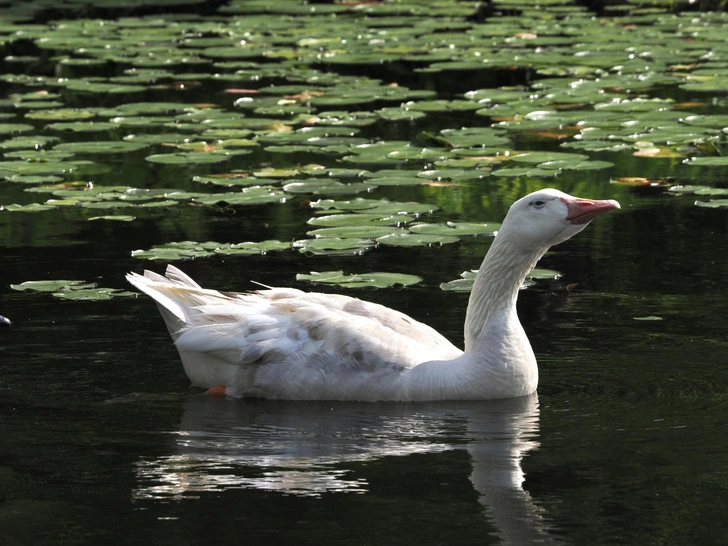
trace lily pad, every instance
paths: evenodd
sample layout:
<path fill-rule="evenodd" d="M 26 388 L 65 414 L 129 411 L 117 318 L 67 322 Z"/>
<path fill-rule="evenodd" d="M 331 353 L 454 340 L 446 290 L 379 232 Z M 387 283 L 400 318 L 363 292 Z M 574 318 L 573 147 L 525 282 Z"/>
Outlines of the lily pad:
<path fill-rule="evenodd" d="M 709 156 L 705 157 L 695 157 L 687 159 L 683 161 L 686 165 L 695 166 L 714 166 L 719 167 L 728 165 L 728 156 Z"/>
<path fill-rule="evenodd" d="M 407 247 L 420 246 L 429 246 L 436 245 L 451 244 L 459 241 L 459 237 L 450 235 L 426 234 L 401 232 L 403 233 L 393 233 L 376 238 L 378 243 L 390 246 L 403 246 Z"/>
<path fill-rule="evenodd" d="M 0 135 L 6 135 L 24 132 L 30 131 L 34 128 L 32 125 L 19 123 L 0 123 Z"/>
<path fill-rule="evenodd" d="M 224 162 L 230 159 L 232 155 L 228 150 L 214 150 L 207 152 L 181 152 L 165 154 L 156 154 L 148 156 L 145 159 L 150 162 L 154 163 L 180 165 L 199 164 L 208 164 Z"/>
<path fill-rule="evenodd" d="M 325 227 L 357 226 L 366 225 L 388 225 L 399 226 L 413 220 L 415 216 L 401 214 L 389 215 L 358 213 L 344 214 L 337 214 L 314 217 L 306 222 L 311 225 Z"/>
<path fill-rule="evenodd" d="M 375 241 L 371 239 L 341 238 L 333 237 L 322 237 L 324 238 L 298 240 L 293 242 L 292 247 L 303 254 L 310 255 L 345 256 L 360 255 L 376 245 Z"/>
<path fill-rule="evenodd" d="M 221 246 L 215 249 L 215 254 L 232 255 L 263 255 L 273 251 L 286 250 L 291 248 L 291 242 L 283 242 L 276 240 L 268 240 L 259 242 L 245 242 Z"/>
<path fill-rule="evenodd" d="M 364 191 L 370 191 L 376 188 L 376 185 L 363 182 L 343 183 L 335 179 L 312 178 L 305 180 L 293 180 L 283 186 L 283 190 L 290 193 L 333 194 L 352 194 Z"/>
<path fill-rule="evenodd" d="M 240 192 L 230 192 L 219 194 L 210 194 L 204 197 L 198 197 L 193 199 L 194 202 L 212 205 L 250 205 L 281 202 L 285 201 L 287 194 L 275 188 L 264 186 L 243 187 Z"/>
<path fill-rule="evenodd" d="M 360 211 L 372 214 L 392 215 L 395 214 L 422 214 L 434 212 L 440 208 L 435 205 L 422 203 L 390 201 L 386 199 L 377 200 L 371 199 L 357 198 L 357 199 L 346 201 L 336 201 L 328 199 L 316 201 L 310 204 L 311 208 L 319 209 L 331 213 L 335 212 Z"/>
<path fill-rule="evenodd" d="M 501 227 L 501 223 L 482 223 L 448 222 L 446 223 L 433 224 L 423 223 L 413 225 L 408 228 L 410 232 L 414 233 L 430 235 L 449 235 L 456 236 L 479 235 L 494 235 Z"/>
<path fill-rule="evenodd" d="M 387 235 L 399 232 L 405 232 L 401 228 L 377 225 L 357 225 L 353 226 L 346 226 L 323 228 L 318 229 L 307 232 L 307 235 L 318 238 L 325 237 L 362 239 L 367 238 L 378 238 Z"/>
<path fill-rule="evenodd" d="M 94 288 L 95 284 L 80 280 L 40 280 L 38 281 L 26 281 L 19 284 L 11 284 L 10 288 L 19 291 L 42 292 L 56 292 L 62 290 L 76 290 Z"/>
<path fill-rule="evenodd" d="M 97 153 L 106 154 L 132 152 L 142 149 L 148 146 L 146 143 L 121 141 L 89 141 L 87 142 L 74 142 L 58 144 L 53 149 L 57 151 L 80 153 Z"/>
<path fill-rule="evenodd" d="M 578 161 L 582 162 L 591 159 L 587 155 L 571 153 L 557 152 L 529 152 L 521 154 L 513 155 L 510 158 L 511 161 L 519 163 L 526 163 L 539 164 L 554 161 Z"/>
<path fill-rule="evenodd" d="M 388 288 L 399 285 L 406 286 L 416 284 L 422 281 L 421 277 L 414 275 L 393 273 L 377 272 L 344 275 L 343 271 L 328 271 L 324 272 L 312 272 L 309 274 L 297 274 L 296 280 L 310 282 L 316 284 L 327 284 L 339 286 L 347 288 L 364 288 L 368 287 L 381 288 Z"/>
<path fill-rule="evenodd" d="M 56 207 L 52 205 L 43 204 L 35 203 L 25 205 L 11 204 L 10 205 L 0 206 L 0 211 L 19 212 L 39 212 L 51 210 L 55 209 Z"/>

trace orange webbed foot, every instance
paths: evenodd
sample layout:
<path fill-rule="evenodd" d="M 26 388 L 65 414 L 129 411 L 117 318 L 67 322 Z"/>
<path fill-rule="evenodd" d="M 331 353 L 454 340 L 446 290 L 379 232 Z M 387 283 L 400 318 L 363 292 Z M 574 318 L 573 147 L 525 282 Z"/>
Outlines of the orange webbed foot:
<path fill-rule="evenodd" d="M 226 387 L 222 385 L 217 385 L 212 387 L 203 393 L 206 395 L 217 397 L 224 397 L 226 394 Z"/>

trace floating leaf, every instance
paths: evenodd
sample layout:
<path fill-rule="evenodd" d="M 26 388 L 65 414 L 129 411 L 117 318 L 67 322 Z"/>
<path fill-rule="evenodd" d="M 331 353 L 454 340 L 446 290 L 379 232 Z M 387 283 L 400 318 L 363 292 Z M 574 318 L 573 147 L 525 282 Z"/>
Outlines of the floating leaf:
<path fill-rule="evenodd" d="M 388 225 L 399 226 L 411 221 L 415 218 L 413 215 L 406 215 L 402 214 L 388 215 L 360 213 L 353 213 L 349 214 L 338 214 L 314 217 L 306 222 L 311 225 L 325 227 L 357 226 L 366 225 Z"/>
<path fill-rule="evenodd" d="M 121 215 L 107 215 L 103 216 L 97 216 L 88 218 L 89 221 L 102 220 L 114 221 L 129 222 L 135 220 L 135 216 Z"/>
<path fill-rule="evenodd" d="M 357 225 L 355 226 L 347 226 L 324 228 L 314 230 L 307 232 L 307 235 L 314 237 L 354 238 L 358 239 L 371 238 L 379 238 L 400 231 L 405 232 L 401 228 L 375 225 Z"/>
<path fill-rule="evenodd" d="M 55 292 L 51 294 L 58 298 L 72 300 L 97 301 L 103 301 L 118 297 L 137 297 L 138 293 L 118 289 L 104 288 L 82 289 L 74 289 L 67 291 Z"/>
<path fill-rule="evenodd" d="M 203 197 L 197 197 L 193 199 L 194 202 L 212 205 L 250 205 L 281 202 L 285 201 L 286 194 L 278 189 L 266 186 L 243 187 L 240 192 L 230 192 L 218 194 L 209 194 Z"/>
<path fill-rule="evenodd" d="M 448 222 L 447 223 L 431 224 L 424 223 L 411 225 L 408 230 L 414 233 L 432 235 L 449 235 L 456 236 L 479 235 L 493 235 L 501 228 L 501 223 L 484 223 Z"/>
<path fill-rule="evenodd" d="M 408 202 L 409 203 L 390 201 L 386 199 L 377 200 L 359 198 L 349 201 L 319 200 L 320 201 L 310 203 L 312 208 L 324 210 L 330 212 L 361 211 L 372 214 L 390 215 L 399 214 L 421 214 L 433 212 L 439 209 L 437 206 L 428 204 Z"/>
<path fill-rule="evenodd" d="M 587 155 L 580 154 L 557 152 L 528 152 L 511 156 L 509 160 L 520 163 L 528 163 L 539 164 L 552 161 L 587 161 L 590 159 Z"/>
<path fill-rule="evenodd" d="M 422 278 L 415 275 L 393 273 L 375 272 L 360 274 L 354 274 L 346 275 L 341 271 L 327 271 L 325 272 L 311 272 L 311 274 L 297 274 L 296 280 L 317 283 L 335 285 L 350 288 L 362 288 L 366 287 L 383 288 L 387 288 L 398 285 L 407 286 L 421 282 Z"/>
<path fill-rule="evenodd" d="M 283 190 L 290 193 L 332 194 L 349 194 L 358 193 L 364 191 L 370 191 L 376 188 L 376 185 L 363 182 L 344 183 L 334 179 L 314 178 L 304 180 L 294 180 L 283 186 Z"/>
<path fill-rule="evenodd" d="M 12 204 L 10 205 L 0 206 L 0 211 L 19 212 L 38 212 L 52 210 L 56 208 L 55 206 L 36 203 L 25 205 Z"/>
<path fill-rule="evenodd" d="M 324 237 L 317 239 L 307 239 L 294 241 L 292 247 L 304 254 L 314 255 L 344 256 L 349 255 L 359 255 L 376 245 L 375 241 L 371 239 L 341 238 L 333 237 Z"/>
<path fill-rule="evenodd" d="M 245 242 L 228 245 L 224 245 L 215 249 L 215 254 L 234 255 L 253 255 L 266 254 L 271 251 L 285 250 L 291 248 L 291 243 L 287 242 L 283 242 L 276 240 L 269 240 L 260 242 Z"/>
<path fill-rule="evenodd" d="M 377 242 L 389 246 L 427 246 L 449 244 L 459 241 L 458 236 L 414 233 L 401 232 L 403 233 L 393 233 L 376 238 Z"/>
<path fill-rule="evenodd" d="M 555 160 L 538 164 L 536 168 L 544 170 L 574 170 L 578 171 L 591 170 L 599 170 L 612 167 L 615 164 L 607 161 L 587 160 Z"/>
<path fill-rule="evenodd" d="M 93 288 L 97 285 L 80 280 L 41 280 L 39 281 L 26 281 L 19 284 L 11 284 L 10 288 L 20 291 L 45 292 L 56 292 L 62 290 L 77 290 Z"/>
<path fill-rule="evenodd" d="M 707 157 L 695 157 L 684 160 L 683 163 L 687 165 L 694 166 L 728 166 L 728 156 L 709 156 Z"/>
<path fill-rule="evenodd" d="M 59 151 L 87 153 L 122 153 L 136 151 L 145 148 L 148 144 L 140 142 L 116 141 L 90 141 L 88 142 L 75 142 L 58 144 L 53 149 Z"/>
<path fill-rule="evenodd" d="M 33 130 L 33 126 L 28 124 L 12 123 L 0 123 L 0 135 L 4 135 L 18 133 Z"/>
<path fill-rule="evenodd" d="M 165 154 L 156 154 L 148 156 L 144 159 L 153 163 L 183 165 L 194 164 L 205 164 L 218 163 L 229 160 L 233 155 L 227 150 L 214 150 L 207 152 L 181 152 Z"/>

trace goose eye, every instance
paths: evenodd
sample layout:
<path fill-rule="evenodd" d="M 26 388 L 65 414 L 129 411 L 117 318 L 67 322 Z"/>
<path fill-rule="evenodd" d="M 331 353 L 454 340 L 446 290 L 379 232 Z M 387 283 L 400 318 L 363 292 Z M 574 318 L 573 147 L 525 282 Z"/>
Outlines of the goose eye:
<path fill-rule="evenodd" d="M 531 203 L 534 208 L 539 209 L 543 208 L 546 204 L 547 203 L 543 200 L 536 200 Z"/>

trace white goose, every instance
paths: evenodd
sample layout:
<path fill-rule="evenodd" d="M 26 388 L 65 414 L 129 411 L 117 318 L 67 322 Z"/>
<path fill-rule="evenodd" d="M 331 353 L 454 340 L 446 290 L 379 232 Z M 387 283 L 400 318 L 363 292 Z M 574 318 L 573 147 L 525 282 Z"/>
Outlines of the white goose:
<path fill-rule="evenodd" d="M 583 200 L 550 188 L 526 195 L 512 205 L 477 274 L 468 305 L 465 323 L 465 351 L 459 349 L 430 327 L 387 307 L 346 296 L 306 292 L 288 288 L 273 288 L 242 294 L 204 289 L 176 267 L 169 265 L 165 277 L 149 271 L 126 275 L 129 282 L 156 301 L 179 352 L 187 375 L 194 386 L 229 395 L 277 399 L 314 400 L 406 401 L 496 399 L 522 396 L 535 392 L 539 380 L 536 358 L 516 313 L 516 297 L 525 277 L 550 246 L 563 242 L 584 229 L 589 222 L 603 213 L 620 207 L 615 200 Z"/>

